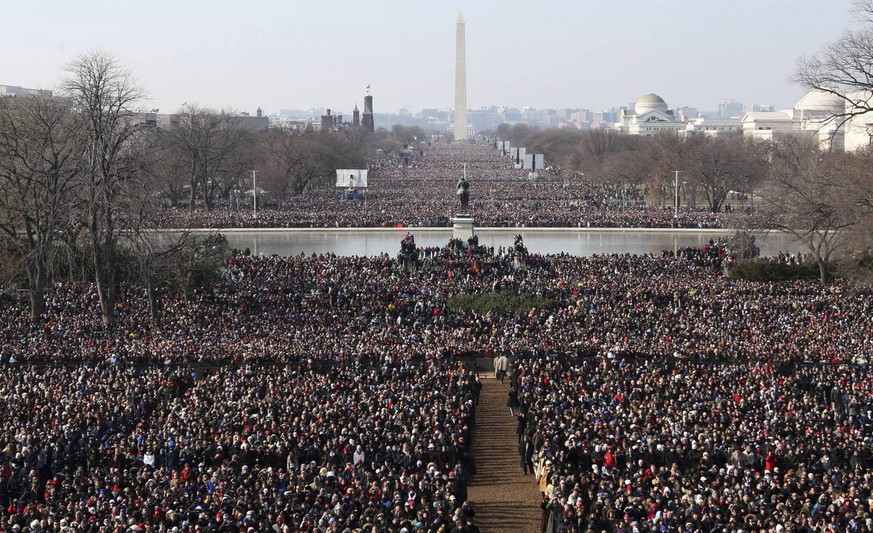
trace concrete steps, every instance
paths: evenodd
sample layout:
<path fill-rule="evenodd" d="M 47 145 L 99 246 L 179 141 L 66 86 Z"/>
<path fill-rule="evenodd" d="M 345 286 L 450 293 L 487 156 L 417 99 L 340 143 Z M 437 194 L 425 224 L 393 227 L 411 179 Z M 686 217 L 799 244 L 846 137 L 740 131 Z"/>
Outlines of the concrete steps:
<path fill-rule="evenodd" d="M 477 472 L 469 487 L 468 496 L 476 511 L 475 520 L 483 533 L 504 531 L 509 532 L 540 533 L 542 512 L 539 506 L 541 499 L 534 476 L 523 476 L 517 448 L 516 420 L 511 415 L 507 406 L 509 380 L 502 384 L 490 375 L 482 375 L 483 386 L 476 414 L 476 425 L 473 442 L 473 451 Z"/>

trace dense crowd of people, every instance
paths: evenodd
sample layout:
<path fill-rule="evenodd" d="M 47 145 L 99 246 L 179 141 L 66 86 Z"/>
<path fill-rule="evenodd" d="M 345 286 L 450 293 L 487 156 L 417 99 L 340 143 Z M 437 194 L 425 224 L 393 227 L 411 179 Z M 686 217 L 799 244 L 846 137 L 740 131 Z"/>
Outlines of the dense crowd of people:
<path fill-rule="evenodd" d="M 752 222 L 755 216 L 745 209 L 731 209 L 729 203 L 721 213 L 713 213 L 704 206 L 698 208 L 682 206 L 677 215 L 672 206 L 673 189 L 647 200 L 641 188 L 594 183 L 583 178 L 547 168 L 538 170 L 536 179 L 530 179 L 530 171 L 518 168 L 514 161 L 489 145 L 435 143 L 407 164 L 399 159 L 383 159 L 370 169 L 367 189 L 359 194 L 356 201 L 343 200 L 344 191 L 323 185 L 309 187 L 299 196 L 278 201 L 267 197 L 260 200 L 256 219 L 251 204 L 239 205 L 237 201 L 220 203 L 210 210 L 201 209 L 169 208 L 163 219 L 165 227 L 232 228 L 256 227 L 299 228 L 370 227 L 448 227 L 458 207 L 454 186 L 464 171 L 470 180 L 470 204 L 478 225 L 483 227 L 605 227 L 664 228 L 718 228 L 741 227 Z"/>
<path fill-rule="evenodd" d="M 314 256 L 264 257 L 237 254 L 227 260 L 217 281 L 190 291 L 163 291 L 158 319 L 151 318 L 143 289 L 125 285 L 112 327 L 101 324 L 93 285 L 58 281 L 50 288 L 45 319 L 30 323 L 25 293 L 0 292 L 6 319 L 0 324 L 0 391 L 4 423 L 0 433 L 0 530 L 9 531 L 238 531 L 475 531 L 474 507 L 466 502 L 466 484 L 476 467 L 470 452 L 477 387 L 467 356 L 515 360 L 511 377 L 521 442 L 544 493 L 550 531 L 715 531 L 719 530 L 864 531 L 873 512 L 871 496 L 873 307 L 869 294 L 844 285 L 802 281 L 773 284 L 732 281 L 722 274 L 730 248 L 722 241 L 659 256 L 605 255 L 586 257 L 527 255 L 521 241 L 505 251 L 457 242 L 440 249 L 417 250 L 409 234 L 403 258 Z M 542 305 L 530 310 L 479 311 L 454 304 L 454 294 L 494 294 L 535 296 Z"/>
<path fill-rule="evenodd" d="M 128 286 L 112 328 L 105 328 L 95 307 L 95 288 L 87 284 L 57 284 L 48 295 L 48 312 L 42 323 L 30 323 L 27 312 L 28 300 L 19 294 L 0 295 L 10 319 L 0 324 L 0 357 L 5 362 L 162 362 L 170 363 L 281 362 L 300 355 L 330 361 L 365 360 L 397 362 L 412 358 L 434 359 L 458 354 L 517 355 L 538 352 L 665 355 L 702 360 L 737 358 L 771 361 L 869 362 L 873 351 L 873 337 L 870 332 L 873 304 L 868 296 L 839 283 L 825 287 L 801 281 L 773 285 L 729 280 L 722 275 L 723 247 L 713 246 L 697 252 L 655 257 L 626 255 L 529 257 L 527 268 L 521 268 L 511 250 L 498 255 L 487 249 L 475 254 L 449 249 L 421 254 L 414 268 L 392 257 L 340 257 L 332 256 L 256 257 L 239 255 L 228 260 L 220 281 L 195 291 L 193 295 L 168 290 L 162 297 L 160 319 L 151 319 L 143 291 Z M 452 311 L 448 300 L 454 293 L 517 292 L 545 298 L 554 305 L 524 315 Z"/>
<path fill-rule="evenodd" d="M 0 529 L 40 531 L 212 530 L 341 531 L 350 528 L 369 531 L 446 530 L 470 523 L 473 510 L 466 502 L 466 485 L 474 467 L 468 451 L 473 421 L 473 381 L 464 363 L 444 363 L 367 366 L 349 364 L 340 368 L 315 365 L 247 365 L 223 369 L 195 382 L 188 376 L 159 367 L 127 371 L 111 364 L 74 369 L 4 368 L 4 447 L 0 456 Z"/>
<path fill-rule="evenodd" d="M 822 364 L 787 366 L 757 361 L 738 361 L 706 365 L 681 359 L 656 357 L 631 360 L 594 359 L 577 361 L 555 358 L 521 358 L 512 377 L 520 407 L 519 423 L 529 456 L 522 455 L 523 467 L 537 475 L 550 531 L 832 531 L 870 531 L 873 515 L 873 381 L 867 366 Z"/>

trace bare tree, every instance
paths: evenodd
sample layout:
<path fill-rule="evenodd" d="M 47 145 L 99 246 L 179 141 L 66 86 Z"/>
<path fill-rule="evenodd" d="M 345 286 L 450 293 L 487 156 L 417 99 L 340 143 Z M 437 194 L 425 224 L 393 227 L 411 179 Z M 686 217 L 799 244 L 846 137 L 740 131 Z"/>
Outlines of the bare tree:
<path fill-rule="evenodd" d="M 636 136 L 624 136 L 624 138 L 614 143 L 612 151 L 603 155 L 603 180 L 618 185 L 635 189 L 644 183 L 654 169 L 657 153 L 651 138 Z"/>
<path fill-rule="evenodd" d="M 831 120 L 840 126 L 853 117 L 873 111 L 873 50 L 873 0 L 856 0 L 853 4 L 853 11 L 858 21 L 858 26 L 847 29 L 838 39 L 828 44 L 814 56 L 804 56 L 799 59 L 793 75 L 793 80 L 803 86 L 836 96 L 846 104 L 845 111 L 835 113 Z"/>
<path fill-rule="evenodd" d="M 62 84 L 63 91 L 71 103 L 84 148 L 80 158 L 84 184 L 82 191 L 86 204 L 85 226 L 89 237 L 102 318 L 105 325 L 113 323 L 117 295 L 116 276 L 119 237 L 124 229 L 124 213 L 129 194 L 137 194 L 138 190 L 131 182 L 137 175 L 139 167 L 132 144 L 144 126 L 131 110 L 143 96 L 143 92 L 128 70 L 124 68 L 108 53 L 98 51 L 82 55 L 66 67 L 68 75 Z"/>
<path fill-rule="evenodd" d="M 686 164 L 685 158 L 688 148 L 687 138 L 668 132 L 661 132 L 651 138 L 651 149 L 653 153 L 653 167 L 650 173 L 648 182 L 649 190 L 658 192 L 659 203 L 663 206 L 668 198 L 673 198 L 675 170 L 684 171 Z"/>
<path fill-rule="evenodd" d="M 155 159 L 150 166 L 150 179 L 156 186 L 159 195 L 170 203 L 171 207 L 178 207 L 189 195 L 186 191 L 186 185 L 190 186 L 189 177 L 189 168 L 186 164 L 177 146 L 169 142 L 165 142 L 163 135 L 159 135 L 160 140 L 154 148 Z"/>
<path fill-rule="evenodd" d="M 260 155 L 261 167 L 265 170 L 267 182 L 274 184 L 274 192 L 281 196 L 301 194 L 309 184 L 332 179 L 337 168 L 361 168 L 365 163 L 362 148 L 355 143 L 355 139 L 343 132 L 329 133 L 307 133 L 299 134 L 282 130 L 273 130 L 258 139 L 261 143 Z"/>
<path fill-rule="evenodd" d="M 549 129 L 535 135 L 530 141 L 529 153 L 543 153 L 546 159 L 559 168 L 580 172 L 587 172 L 592 173 L 593 167 L 585 165 L 581 144 L 586 133 L 575 130 L 559 129 Z"/>
<path fill-rule="evenodd" d="M 497 135 L 510 141 L 513 146 L 530 146 L 533 140 L 541 131 L 538 127 L 520 123 L 515 125 L 501 124 L 497 129 Z"/>
<path fill-rule="evenodd" d="M 817 140 L 814 136 L 794 137 L 780 139 L 772 145 L 770 174 L 762 189 L 762 198 L 770 227 L 786 232 L 801 241 L 819 264 L 821 282 L 826 283 L 831 279 L 831 261 L 837 253 L 845 250 L 849 230 L 858 221 L 851 208 L 852 191 L 848 186 L 845 154 L 819 152 Z"/>
<path fill-rule="evenodd" d="M 185 230 L 169 232 L 155 231 L 159 225 L 161 193 L 166 193 L 167 182 L 171 181 L 165 173 L 172 172 L 177 161 L 157 130 L 150 129 L 132 139 L 130 149 L 138 154 L 136 160 L 140 167 L 138 171 L 145 179 L 127 181 L 139 189 L 138 193 L 127 195 L 124 216 L 127 230 L 119 237 L 123 249 L 119 259 L 120 278 L 145 288 L 151 319 L 159 319 L 160 292 L 173 270 L 171 258 L 183 249 L 191 238 L 189 231 Z"/>
<path fill-rule="evenodd" d="M 849 154 L 845 154 L 841 157 L 845 159 L 844 174 L 846 181 L 846 190 L 849 194 L 845 206 L 851 213 L 851 219 L 856 221 L 846 235 L 847 247 L 846 252 L 837 258 L 835 269 L 840 276 L 850 280 L 857 286 L 870 286 L 873 281 L 873 181 L 870 177 L 870 169 L 873 164 L 873 152 L 869 148 Z"/>
<path fill-rule="evenodd" d="M 40 320 L 45 310 L 45 291 L 59 243 L 59 236 L 70 219 L 72 209 L 71 194 L 80 170 L 76 159 L 82 148 L 74 131 L 70 109 L 66 102 L 41 96 L 0 99 L 0 230 L 23 258 L 30 296 L 31 320 Z"/>
<path fill-rule="evenodd" d="M 259 139 L 259 166 L 264 174 L 263 182 L 277 197 L 284 198 L 291 193 L 298 194 L 308 184 L 311 173 L 306 164 L 308 148 L 305 143 L 303 135 L 293 132 L 282 130 L 272 130 Z"/>
<path fill-rule="evenodd" d="M 703 191 L 711 212 L 716 213 L 720 211 L 730 191 L 747 191 L 754 187 L 764 176 L 766 169 L 764 155 L 756 144 L 738 135 L 725 138 L 700 135 L 693 135 L 686 140 L 685 166 L 686 176 L 695 187 Z"/>
<path fill-rule="evenodd" d="M 583 133 L 581 139 L 579 155 L 577 156 L 581 166 L 580 170 L 584 172 L 586 176 L 594 179 L 598 179 L 602 172 L 605 162 L 609 155 L 619 150 L 619 146 L 621 142 L 620 135 L 614 131 L 602 129 L 593 129 Z"/>
<path fill-rule="evenodd" d="M 844 121 L 873 110 L 873 0 L 854 0 L 852 8 L 859 26 L 848 30 L 836 41 L 828 45 L 819 55 L 812 58 L 801 58 L 794 78 L 808 87 L 825 90 L 829 87 L 848 101 L 846 116 L 840 118 Z M 850 259 L 845 262 L 861 268 L 850 268 L 849 276 L 868 282 L 873 278 L 873 185 L 869 171 L 873 162 L 873 152 L 868 145 L 867 149 L 856 152 L 849 186 L 854 195 L 851 205 L 858 224 L 852 234 Z"/>
<path fill-rule="evenodd" d="M 220 191 L 224 197 L 236 186 L 245 165 L 241 163 L 248 132 L 242 125 L 239 117 L 228 111 L 219 112 L 193 105 L 187 105 L 177 113 L 178 121 L 162 132 L 164 140 L 172 154 L 177 158 L 177 170 L 184 170 L 190 190 L 189 209 L 194 210 L 198 196 L 203 198 L 204 206 L 207 210 L 212 208 L 216 191 Z"/>

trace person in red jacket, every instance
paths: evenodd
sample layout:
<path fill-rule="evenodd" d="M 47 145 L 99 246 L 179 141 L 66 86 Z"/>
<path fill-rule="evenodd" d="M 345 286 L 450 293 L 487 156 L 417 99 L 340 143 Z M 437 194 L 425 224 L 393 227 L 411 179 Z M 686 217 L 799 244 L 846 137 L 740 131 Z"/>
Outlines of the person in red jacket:
<path fill-rule="evenodd" d="M 615 468 L 617 463 L 616 459 L 610 448 L 608 448 L 604 455 L 603 461 L 605 466 L 609 469 Z"/>
<path fill-rule="evenodd" d="M 764 462 L 765 471 L 772 472 L 778 464 L 778 457 L 774 454 L 772 450 L 766 454 Z"/>

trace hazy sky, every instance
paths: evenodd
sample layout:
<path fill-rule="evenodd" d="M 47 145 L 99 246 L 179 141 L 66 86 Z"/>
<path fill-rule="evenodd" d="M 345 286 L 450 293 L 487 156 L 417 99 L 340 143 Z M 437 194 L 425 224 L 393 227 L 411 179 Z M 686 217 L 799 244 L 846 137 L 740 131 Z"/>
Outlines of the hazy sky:
<path fill-rule="evenodd" d="M 151 97 L 142 105 L 172 112 L 184 102 L 253 112 L 260 105 L 268 114 L 282 108 L 328 107 L 349 113 L 371 84 L 377 113 L 428 107 L 447 109 L 454 105 L 455 22 L 461 10 L 466 20 L 468 106 L 584 107 L 597 110 L 634 101 L 642 94 L 656 92 L 672 107 L 691 106 L 708 111 L 727 99 L 789 107 L 805 92 L 787 80 L 799 55 L 814 53 L 852 23 L 849 0 L 564 0 L 558 1 L 410 0 L 402 1 L 268 0 L 153 0 L 146 2 L 119 0 L 15 0 L 0 8 L 3 36 L 0 83 L 51 89 L 63 75 L 63 66 L 83 52 L 98 48 L 111 52 L 134 73 Z"/>

